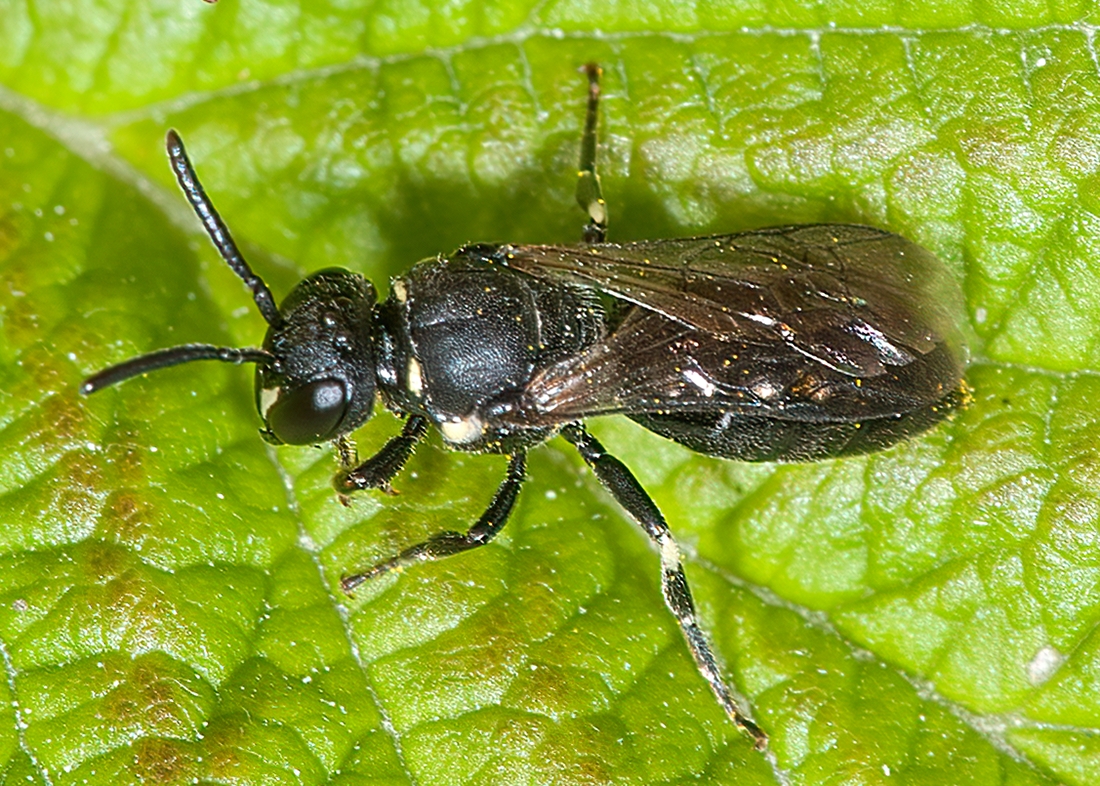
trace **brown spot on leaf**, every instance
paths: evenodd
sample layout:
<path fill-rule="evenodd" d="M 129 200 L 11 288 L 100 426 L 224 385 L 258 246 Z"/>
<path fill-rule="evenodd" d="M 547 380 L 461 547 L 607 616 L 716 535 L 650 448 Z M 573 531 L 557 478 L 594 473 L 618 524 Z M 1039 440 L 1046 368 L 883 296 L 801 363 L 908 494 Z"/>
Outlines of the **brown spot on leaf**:
<path fill-rule="evenodd" d="M 21 357 L 21 369 L 27 377 L 25 384 L 29 385 L 29 392 L 62 392 L 75 401 L 76 387 L 71 384 L 63 364 L 67 365 L 69 361 L 58 359 L 59 350 L 53 343 L 37 344 L 28 347 Z"/>
<path fill-rule="evenodd" d="M 124 486 L 141 487 L 145 485 L 145 476 L 143 460 L 143 437 L 136 430 L 119 428 L 105 435 L 105 461 L 115 473 L 115 486 Z"/>
<path fill-rule="evenodd" d="M 589 786 L 616 783 L 624 780 L 633 781 L 642 773 L 634 772 L 636 766 L 628 760 L 630 746 L 623 743 L 626 731 L 619 722 L 608 716 L 587 716 L 569 721 L 549 735 L 546 742 L 534 752 L 538 760 L 550 763 L 554 770 L 554 781 Z"/>
<path fill-rule="evenodd" d="M 6 212 L 0 215 L 0 259 L 6 258 L 17 245 L 24 232 L 16 222 L 15 215 L 10 212 Z"/>
<path fill-rule="evenodd" d="M 154 654 L 131 660 L 129 667 L 118 674 L 114 682 L 115 686 L 102 700 L 98 708 L 98 715 L 105 725 L 117 729 L 130 731 L 132 737 L 145 734 L 160 734 L 179 737 L 194 733 L 188 715 L 189 697 L 181 694 L 179 679 L 171 671 L 171 661 L 163 655 Z"/>
<path fill-rule="evenodd" d="M 142 659 L 135 662 L 131 677 L 131 684 L 134 685 L 145 708 L 143 715 L 148 721 L 159 726 L 168 723 L 172 723 L 177 719 L 176 704 L 173 687 L 176 683 L 167 681 L 166 676 L 147 659 Z"/>
<path fill-rule="evenodd" d="M 574 784 L 595 786 L 614 783 L 615 779 L 605 766 L 595 758 L 589 757 L 584 757 L 566 770 L 570 773 L 569 782 Z"/>
<path fill-rule="evenodd" d="M 138 692 L 134 690 L 130 683 L 124 683 L 107 695 L 101 703 L 98 712 L 99 719 L 106 722 L 110 727 L 129 727 L 140 723 L 142 708 Z"/>
<path fill-rule="evenodd" d="M 527 667 L 528 671 L 523 677 L 522 686 L 523 692 L 541 706 L 552 706 L 563 703 L 560 700 L 564 693 L 574 687 L 570 680 L 559 666 L 543 663 L 532 663 Z"/>
<path fill-rule="evenodd" d="M 84 438 L 85 409 L 77 400 L 75 390 L 49 397 L 40 405 L 39 414 L 36 418 L 37 424 L 31 428 L 44 439 L 54 443 L 70 444 L 78 438 Z"/>
<path fill-rule="evenodd" d="M 442 671 L 464 676 L 475 674 L 505 674 L 517 660 L 519 651 L 523 644 L 516 634 L 515 614 L 506 607 L 490 608 L 465 623 L 462 636 L 452 641 L 449 646 L 438 653 L 438 668 Z"/>
<path fill-rule="evenodd" d="M 5 270 L 4 282 L 6 286 L 0 289 L 0 311 L 4 316 L 2 323 L 5 343 L 10 347 L 20 348 L 32 345 L 41 338 L 38 333 L 39 323 L 38 309 L 29 293 L 30 283 L 26 280 L 25 269 L 19 265 L 8 265 Z"/>
<path fill-rule="evenodd" d="M 98 512 L 102 497 L 100 490 L 102 485 L 101 468 L 94 455 L 81 449 L 65 454 L 48 483 L 48 497 L 40 503 L 42 513 L 55 510 L 57 519 L 67 522 L 65 529 L 71 535 L 90 532 Z"/>
<path fill-rule="evenodd" d="M 197 759 L 193 747 L 181 741 L 161 738 L 141 738 L 133 744 L 134 761 L 131 769 L 137 782 L 150 784 L 196 783 L 199 777 Z"/>
<path fill-rule="evenodd" d="M 102 535 L 105 539 L 136 548 L 152 533 L 155 507 L 141 494 L 131 490 L 121 490 L 112 493 L 103 509 L 101 521 Z"/>
<path fill-rule="evenodd" d="M 159 589 L 146 579 L 144 575 L 134 570 L 126 570 L 106 584 L 107 595 L 106 603 L 113 611 L 128 618 L 133 625 L 144 627 L 156 627 L 155 623 L 163 606 L 163 596 Z"/>
<path fill-rule="evenodd" d="M 99 584 L 116 578 L 128 565 L 130 561 L 126 550 L 114 545 L 98 541 L 86 541 L 80 548 L 84 572 L 88 579 L 88 584 Z"/>
<path fill-rule="evenodd" d="M 215 781 L 235 782 L 240 778 L 242 762 L 240 752 L 247 738 L 243 727 L 244 717 L 237 715 L 229 717 L 224 716 L 212 722 L 206 731 L 205 737 L 208 753 L 208 777 Z"/>
<path fill-rule="evenodd" d="M 84 450 L 79 450 L 68 453 L 62 462 L 63 478 L 69 485 L 78 487 L 85 492 L 98 490 L 102 482 L 102 466 L 97 456 Z"/>

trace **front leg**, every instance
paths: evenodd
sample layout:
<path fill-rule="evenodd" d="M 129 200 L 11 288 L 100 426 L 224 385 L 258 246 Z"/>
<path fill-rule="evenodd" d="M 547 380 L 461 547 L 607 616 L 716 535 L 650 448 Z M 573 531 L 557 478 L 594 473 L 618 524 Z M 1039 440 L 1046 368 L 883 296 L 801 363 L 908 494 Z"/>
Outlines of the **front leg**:
<path fill-rule="evenodd" d="M 452 531 L 441 532 L 424 541 L 406 549 L 396 556 L 378 563 L 363 572 L 342 577 L 341 588 L 349 594 L 360 584 L 389 572 L 420 562 L 433 561 L 487 544 L 502 530 L 510 515 L 525 477 L 526 457 L 525 451 L 521 450 L 511 457 L 506 476 L 486 510 L 475 524 L 464 534 Z"/>
<path fill-rule="evenodd" d="M 660 511 L 626 466 L 620 461 L 606 452 L 602 445 L 579 424 L 570 424 L 562 429 L 562 435 L 575 446 L 602 483 L 625 510 L 636 520 L 659 550 L 662 570 L 662 589 L 665 602 L 679 624 L 698 669 L 731 719 L 751 736 L 757 749 L 761 750 L 767 746 L 767 736 L 747 715 L 737 702 L 722 676 L 716 663 L 708 637 L 698 624 L 693 601 L 676 543 Z"/>
<path fill-rule="evenodd" d="M 400 435 L 393 437 L 374 455 L 359 466 L 344 473 L 338 474 L 334 479 L 334 485 L 341 495 L 355 491 L 372 488 L 380 488 L 388 491 L 390 482 L 402 469 L 410 457 L 416 445 L 427 433 L 428 422 L 423 416 L 413 415 L 407 419 Z M 348 464 L 348 458 L 342 455 L 342 459 Z"/>

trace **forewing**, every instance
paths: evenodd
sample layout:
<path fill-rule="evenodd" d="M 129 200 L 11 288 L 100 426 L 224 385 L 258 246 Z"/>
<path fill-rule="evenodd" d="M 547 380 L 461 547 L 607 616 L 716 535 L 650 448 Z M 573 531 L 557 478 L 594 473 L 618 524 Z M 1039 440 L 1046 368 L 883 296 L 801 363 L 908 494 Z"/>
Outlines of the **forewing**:
<path fill-rule="evenodd" d="M 679 412 L 724 412 L 789 421 L 831 423 L 895 417 L 944 398 L 947 384 L 955 389 L 961 370 L 955 354 L 942 348 L 892 374 L 861 380 L 816 362 L 781 341 L 759 342 L 720 339 L 641 308 L 634 310 L 614 332 L 584 352 L 541 370 L 526 387 L 518 410 L 521 422 L 564 423 L 599 414 L 675 414 Z"/>
<path fill-rule="evenodd" d="M 698 238 L 584 246 L 502 246 L 499 262 L 533 276 L 589 286 L 731 344 L 771 345 L 778 341 L 804 357 L 852 377 L 874 377 L 945 344 L 960 345 L 957 321 L 962 310 L 958 288 L 942 265 L 932 254 L 898 235 L 867 227 L 837 224 L 788 227 Z"/>
<path fill-rule="evenodd" d="M 541 422 L 565 422 L 597 414 L 644 412 L 675 408 L 736 407 L 744 404 L 743 386 L 722 383 L 713 373 L 715 368 L 723 369 L 723 359 L 716 350 L 724 349 L 735 355 L 734 344 L 706 339 L 707 334 L 644 309 L 635 309 L 611 335 L 578 355 L 551 366 L 538 373 L 527 386 L 523 399 L 526 415 Z"/>

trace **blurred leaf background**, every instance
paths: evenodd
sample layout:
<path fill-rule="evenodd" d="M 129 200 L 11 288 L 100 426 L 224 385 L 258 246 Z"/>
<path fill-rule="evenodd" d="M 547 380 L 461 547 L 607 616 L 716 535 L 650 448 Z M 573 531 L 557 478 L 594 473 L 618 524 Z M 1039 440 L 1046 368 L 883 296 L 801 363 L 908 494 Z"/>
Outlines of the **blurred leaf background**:
<path fill-rule="evenodd" d="M 1100 95 L 1094 6 L 1085 3 L 581 2 L 338 0 L 317 3 L 177 0 L 48 3 L 2 0 L 0 11 L 0 651 L 0 778 L 4 783 L 545 784 L 1090 784 L 1100 781 L 1100 461 L 1100 264 Z M 268 449 L 257 437 L 248 370 L 206 363 L 162 372 L 84 400 L 75 393 L 83 375 L 143 351 L 191 341 L 256 345 L 264 327 L 243 287 L 213 253 L 171 180 L 162 144 L 167 127 L 180 129 L 203 180 L 257 270 L 280 296 L 305 272 L 333 264 L 364 272 L 385 292 L 388 276 L 466 241 L 574 242 L 582 219 L 571 198 L 585 91 L 577 66 L 594 59 L 605 67 L 601 164 L 616 240 L 740 230 L 784 222 L 855 221 L 897 230 L 936 251 L 964 282 L 973 339 L 973 406 L 930 434 L 876 456 L 803 466 L 744 465 L 699 457 L 614 418 L 593 426 L 654 495 L 689 554 L 688 574 L 721 657 L 773 741 L 767 758 L 755 753 L 717 708 L 660 600 L 657 556 L 560 440 L 532 454 L 526 490 L 513 521 L 493 545 L 340 595 L 338 577 L 430 534 L 474 520 L 504 472 L 503 459 L 445 453 L 434 438 L 396 482 L 400 496 L 364 495 L 344 509 L 328 485 L 336 465 L 329 449 Z M 381 415 L 356 435 L 364 456 L 400 427 Z"/>

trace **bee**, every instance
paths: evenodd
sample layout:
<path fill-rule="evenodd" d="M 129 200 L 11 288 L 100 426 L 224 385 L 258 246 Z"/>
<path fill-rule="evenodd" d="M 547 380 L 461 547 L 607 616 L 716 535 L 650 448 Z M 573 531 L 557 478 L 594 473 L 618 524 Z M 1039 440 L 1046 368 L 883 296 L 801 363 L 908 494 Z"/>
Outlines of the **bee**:
<path fill-rule="evenodd" d="M 558 434 L 573 444 L 604 486 L 646 533 L 660 554 L 663 598 L 678 623 L 699 670 L 731 719 L 762 749 L 768 739 L 723 677 L 697 616 L 676 541 L 658 508 L 627 467 L 584 428 L 586 417 L 618 413 L 701 454 L 745 461 L 807 462 L 880 450 L 929 429 L 966 400 L 962 294 L 952 276 L 934 255 L 898 235 L 865 226 L 838 224 L 790 226 L 703 237 L 607 243 L 608 212 L 596 168 L 600 68 L 589 63 L 587 105 L 576 194 L 587 219 L 579 245 L 472 244 L 417 264 L 392 281 L 387 299 L 379 301 L 371 281 L 345 269 L 323 269 L 303 279 L 278 306 L 266 283 L 248 266 L 199 181 L 178 134 L 167 133 L 168 156 L 179 184 L 224 260 L 248 287 L 269 328 L 260 349 L 188 344 L 139 356 L 89 377 L 80 388 L 86 395 L 148 371 L 198 360 L 255 364 L 255 399 L 265 440 L 275 445 L 335 442 L 343 463 L 333 482 L 341 496 L 365 489 L 387 489 L 431 427 L 449 449 L 508 456 L 507 473 L 482 516 L 464 532 L 444 531 L 341 581 L 346 592 L 391 570 L 468 551 L 491 542 L 509 519 L 524 480 L 527 451 Z M 376 401 L 405 419 L 403 430 L 366 461 L 358 464 L 347 437 L 370 418 Z"/>

